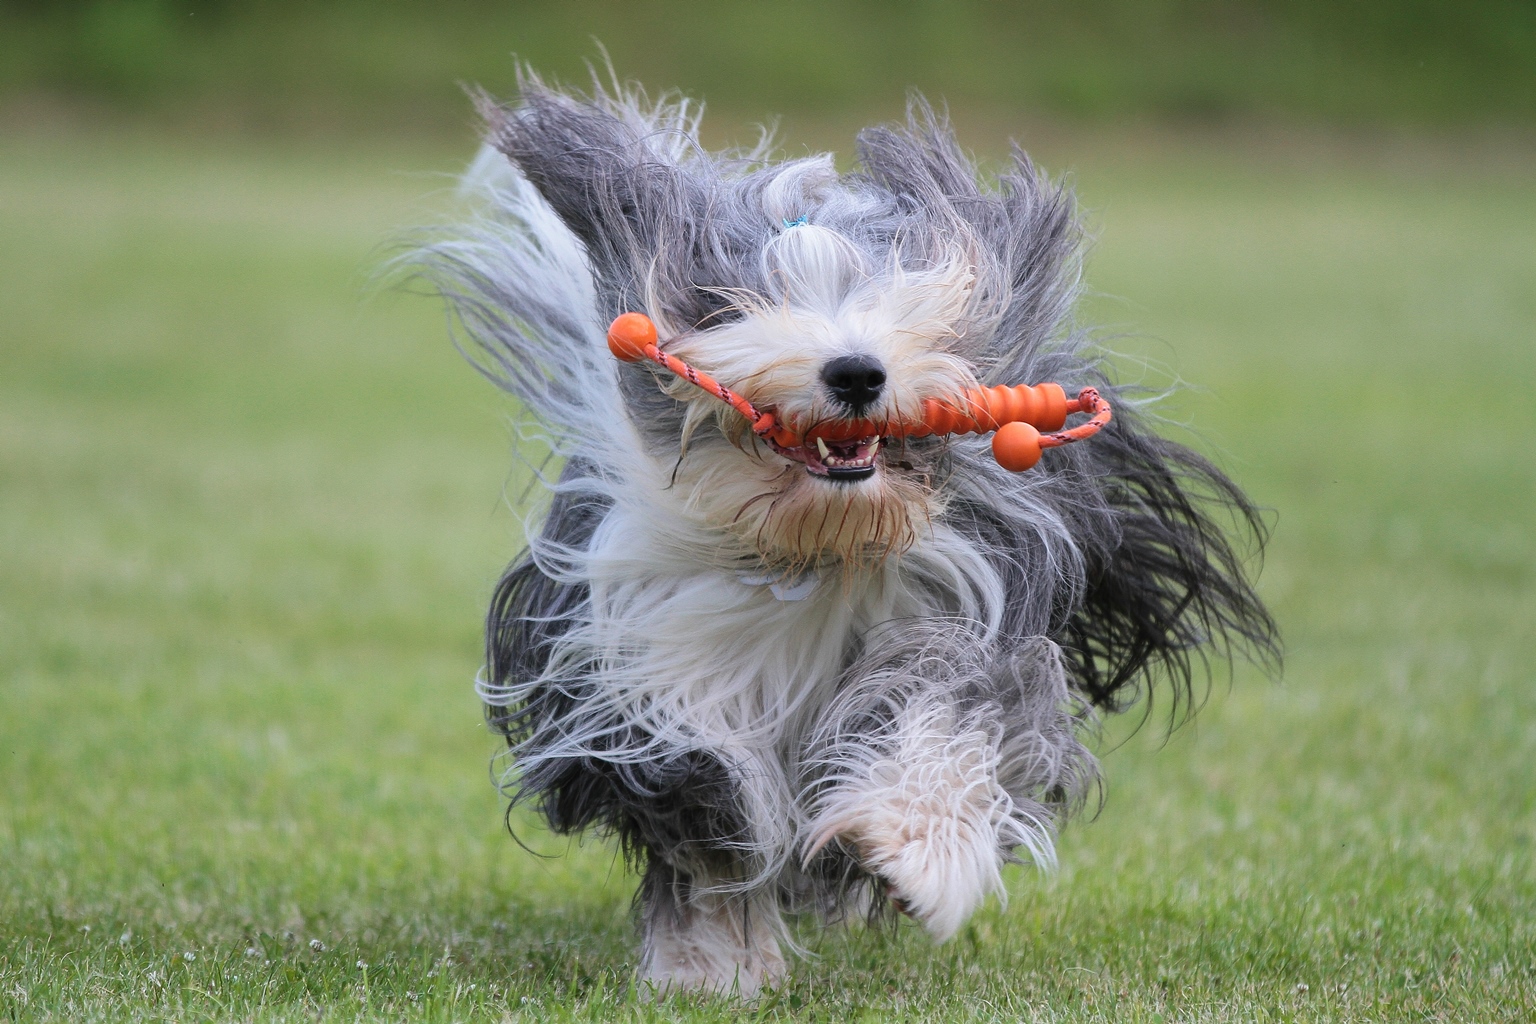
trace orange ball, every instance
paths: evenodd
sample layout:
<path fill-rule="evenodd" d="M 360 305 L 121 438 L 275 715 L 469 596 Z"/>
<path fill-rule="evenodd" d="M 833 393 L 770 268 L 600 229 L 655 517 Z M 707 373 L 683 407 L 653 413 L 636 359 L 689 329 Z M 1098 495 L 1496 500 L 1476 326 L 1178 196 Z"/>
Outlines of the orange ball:
<path fill-rule="evenodd" d="M 1038 462 L 1042 454 L 1039 431 L 1033 426 L 1020 420 L 1003 425 L 993 436 L 992 447 L 995 459 L 1004 468 L 1013 472 L 1022 472 L 1031 468 Z"/>
<path fill-rule="evenodd" d="M 654 323 L 643 313 L 628 312 L 620 315 L 613 321 L 608 330 L 608 345 L 612 354 L 621 361 L 633 362 L 647 357 L 646 347 L 656 345 L 658 337 Z"/>

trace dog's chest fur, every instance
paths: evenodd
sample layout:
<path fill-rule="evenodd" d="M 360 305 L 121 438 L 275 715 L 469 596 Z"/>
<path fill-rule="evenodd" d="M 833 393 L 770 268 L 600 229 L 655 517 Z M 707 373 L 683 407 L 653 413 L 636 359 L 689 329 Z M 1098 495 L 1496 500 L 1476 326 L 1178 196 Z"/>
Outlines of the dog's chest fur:
<path fill-rule="evenodd" d="M 898 561 L 850 575 L 835 567 L 792 575 L 747 559 L 725 557 L 699 533 L 695 544 L 679 543 L 678 535 L 655 532 L 655 510 L 635 515 L 620 509 L 612 512 L 594 536 L 591 551 L 591 622 L 602 653 L 600 675 L 607 698 L 658 731 L 692 733 L 694 741 L 763 753 L 792 743 L 830 698 L 863 638 L 876 625 L 897 619 L 929 616 L 944 611 L 942 597 L 914 586 Z"/>

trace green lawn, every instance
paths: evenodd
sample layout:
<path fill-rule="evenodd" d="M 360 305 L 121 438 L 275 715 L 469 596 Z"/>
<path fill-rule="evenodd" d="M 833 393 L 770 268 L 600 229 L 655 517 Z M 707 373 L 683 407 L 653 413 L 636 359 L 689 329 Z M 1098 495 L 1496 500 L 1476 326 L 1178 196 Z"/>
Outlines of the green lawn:
<path fill-rule="evenodd" d="M 366 145 L 302 148 L 108 133 L 0 139 L 0 1019 L 716 1019 L 739 1013 L 723 1002 L 654 1008 L 632 1001 L 628 876 L 608 848 L 521 830 L 543 860 L 508 839 L 486 765 L 494 748 L 471 692 L 483 601 L 518 542 L 506 403 L 457 359 L 432 301 L 368 288 L 393 231 L 431 219 L 459 154 Z M 1157 725 L 1105 738 L 1105 809 L 1066 830 L 1055 877 L 1014 869 L 1010 909 L 985 911 L 954 943 L 933 949 L 913 928 L 806 938 L 818 955 L 748 1014 L 787 1019 L 1282 1020 L 1530 1020 L 1536 1007 L 1536 170 L 1430 153 L 1388 161 L 1177 144 L 1057 143 L 1050 160 L 1075 169 L 1098 230 L 1087 315 L 1117 331 L 1128 374 L 1198 383 L 1168 405 L 1274 514 L 1275 535 L 1261 586 L 1283 624 L 1290 657 L 1279 685 L 1243 668 L 1171 742 Z"/>

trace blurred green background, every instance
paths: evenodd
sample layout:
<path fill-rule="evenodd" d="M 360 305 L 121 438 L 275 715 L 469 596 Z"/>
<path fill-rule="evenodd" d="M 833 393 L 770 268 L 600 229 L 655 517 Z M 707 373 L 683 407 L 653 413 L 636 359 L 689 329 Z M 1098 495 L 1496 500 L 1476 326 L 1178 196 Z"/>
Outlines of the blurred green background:
<path fill-rule="evenodd" d="M 474 82 L 502 94 L 513 88 L 512 52 L 555 77 L 581 77 L 594 39 L 605 45 L 620 73 L 691 92 L 736 115 L 894 109 L 904 90 L 915 87 L 971 110 L 1030 111 L 1034 116 L 1100 120 L 1131 117 L 1202 122 L 1262 118 L 1359 126 L 1530 125 L 1536 115 L 1536 6 L 1527 0 L 1330 2 L 1323 0 L 795 0 L 786 3 L 749 0 L 437 0 L 7 0 L 0 4 L 0 100 L 11 103 L 62 101 L 97 105 L 106 110 L 238 121 L 258 125 L 367 126 L 440 132 L 464 118 L 457 82 Z"/>
<path fill-rule="evenodd" d="M 1532 3 L 534 3 L 26 2 L 0 1 L 0 1020 L 1198 1020 L 1536 1020 L 1536 13 Z M 473 696 L 481 616 L 496 575 L 521 544 L 511 405 L 458 359 L 435 301 L 378 287 L 372 276 L 408 229 L 460 217 L 452 182 L 477 145 L 463 82 L 511 93 L 514 51 L 549 76 L 581 81 L 597 39 L 622 75 L 708 100 L 707 139 L 739 138 L 777 114 L 787 152 L 829 146 L 846 158 L 858 126 L 898 115 L 913 86 L 950 103 L 962 139 L 989 162 L 1015 137 L 1077 189 L 1091 233 L 1083 310 L 1126 378 L 1192 383 L 1160 406 L 1172 431 L 1213 455 L 1268 509 L 1275 532 L 1258 586 L 1279 617 L 1290 657 L 1278 684 L 1242 665 L 1186 729 L 1112 723 L 1103 741 L 1104 810 L 1064 829 L 1058 874 L 1009 869 L 1010 909 L 987 908 L 955 942 L 935 950 L 915 930 L 800 936 L 812 951 L 783 992 L 746 1014 L 717 1004 L 649 1009 L 631 997 L 630 877 L 603 843 L 566 844 L 514 819 L 542 860 L 508 839 L 486 767 L 495 748 Z"/>

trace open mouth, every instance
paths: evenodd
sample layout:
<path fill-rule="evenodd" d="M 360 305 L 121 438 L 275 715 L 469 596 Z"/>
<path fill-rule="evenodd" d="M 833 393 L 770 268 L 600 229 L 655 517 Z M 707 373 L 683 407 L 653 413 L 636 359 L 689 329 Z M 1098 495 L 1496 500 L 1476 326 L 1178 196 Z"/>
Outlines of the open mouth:
<path fill-rule="evenodd" d="M 773 445 L 776 451 L 785 457 L 802 463 L 809 474 L 837 482 L 854 482 L 870 478 L 876 473 L 876 461 L 882 446 L 882 438 L 879 434 L 862 438 L 831 441 L 818 437 L 806 440 L 804 444 L 791 448 Z"/>

